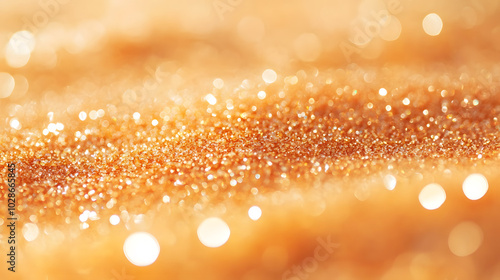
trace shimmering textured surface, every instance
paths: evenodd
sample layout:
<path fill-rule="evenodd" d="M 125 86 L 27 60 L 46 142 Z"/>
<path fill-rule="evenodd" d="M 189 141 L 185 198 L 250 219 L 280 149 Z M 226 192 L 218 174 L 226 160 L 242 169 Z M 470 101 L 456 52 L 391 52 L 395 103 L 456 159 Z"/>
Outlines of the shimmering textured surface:
<path fill-rule="evenodd" d="M 17 130 L 8 126 L 2 140 L 4 162 L 17 161 L 22 184 L 19 189 L 19 209 L 23 215 L 37 215 L 40 221 L 47 215 L 57 215 L 63 221 L 68 217 L 73 220 L 85 210 L 100 212 L 131 208 L 141 212 L 163 203 L 163 196 L 168 195 L 173 203 L 200 211 L 216 201 L 251 199 L 253 186 L 260 194 L 276 190 L 288 190 L 291 182 L 322 178 L 369 175 L 393 168 L 399 170 L 484 161 L 498 156 L 500 125 L 497 117 L 500 112 L 498 93 L 498 69 L 476 73 L 470 70 L 456 71 L 450 70 L 449 74 L 429 73 L 425 76 L 404 69 L 384 68 L 378 71 L 354 66 L 347 69 L 299 71 L 291 74 L 280 73 L 277 83 L 267 85 L 259 78 L 249 79 L 237 86 L 238 81 L 226 81 L 230 86 L 212 90 L 216 103 L 210 104 L 195 92 L 190 92 L 191 100 L 187 101 L 175 93 L 158 99 L 154 104 L 144 100 L 136 113 L 120 101 L 120 94 L 111 94 L 107 103 L 88 108 L 89 99 L 73 106 L 70 111 L 46 113 L 54 117 L 42 118 L 37 126 L 20 119 L 23 129 Z M 367 84 L 363 78 L 368 74 L 377 76 L 376 81 Z M 376 94 L 382 86 L 388 90 L 387 96 Z M 81 111 L 91 116 L 82 121 L 78 118 Z M 266 91 L 266 97 L 262 100 L 256 96 L 259 91 Z M 168 99 L 179 100 L 178 105 Z M 40 204 L 45 207 L 27 207 Z M 47 136 L 42 132 L 49 127 Z M 402 102 L 409 99 L 408 106 Z"/>
<path fill-rule="evenodd" d="M 13 279 L 286 279 L 295 276 L 304 279 L 498 279 L 500 275 L 498 225 L 500 203 L 498 186 L 500 91 L 498 0 L 485 0 L 465 3 L 425 1 L 297 1 L 283 7 L 280 2 L 246 1 L 153 1 L 145 3 L 88 0 L 84 3 L 69 2 L 49 7 L 2 1 L 8 24 L 0 26 L 0 75 L 0 166 L 16 161 L 19 187 L 17 195 L 19 270 Z M 7 220 L 0 211 L 0 250 L 4 253 Z M 202 227 L 207 218 L 218 221 L 214 226 Z M 2 180 L 0 192 L 3 201 L 7 194 Z M 141 252 L 142 244 L 150 244 L 150 253 Z M 48 22 L 36 21 L 48 10 Z M 16 26 L 19 19 L 35 26 Z M 126 243 L 138 231 L 144 236 Z M 0 278 L 13 278 L 2 268 Z M 222 4 L 230 3 L 229 9 L 220 10 Z M 439 186 L 427 193 L 427 186 Z"/>

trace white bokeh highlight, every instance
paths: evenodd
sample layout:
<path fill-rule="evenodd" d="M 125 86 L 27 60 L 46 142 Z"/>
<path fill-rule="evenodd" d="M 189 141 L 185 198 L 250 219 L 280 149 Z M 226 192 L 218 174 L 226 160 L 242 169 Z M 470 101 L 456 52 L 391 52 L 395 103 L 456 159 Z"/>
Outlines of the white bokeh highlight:
<path fill-rule="evenodd" d="M 257 221 L 262 215 L 262 211 L 260 207 L 256 206 L 252 206 L 248 211 L 248 215 L 252 220 Z"/>
<path fill-rule="evenodd" d="M 23 226 L 22 231 L 23 235 L 25 239 L 29 242 L 33 241 L 38 237 L 39 233 L 39 229 L 37 225 L 33 223 L 27 223 Z"/>
<path fill-rule="evenodd" d="M 432 210 L 438 209 L 445 202 L 446 198 L 446 193 L 444 189 L 443 189 L 441 185 L 435 183 L 431 183 L 423 188 L 420 193 L 419 196 L 419 200 L 421 204 L 425 209 Z"/>
<path fill-rule="evenodd" d="M 19 68 L 25 66 L 28 62 L 35 47 L 36 41 L 34 36 L 30 31 L 23 30 L 13 34 L 10 39 L 5 49 L 5 58 L 8 65 L 14 68 Z"/>
<path fill-rule="evenodd" d="M 481 198 L 485 195 L 488 190 L 488 182 L 486 178 L 481 174 L 476 173 L 468 176 L 464 181 L 462 187 L 465 196 L 471 200 L 477 200 Z"/>
<path fill-rule="evenodd" d="M 158 242 L 154 236 L 149 233 L 145 232 L 137 232 L 132 234 L 128 237 L 124 243 L 123 248 L 126 258 L 133 264 L 137 266 L 146 266 L 150 265 L 154 263 L 158 257 L 160 252 L 160 246 Z"/>
<path fill-rule="evenodd" d="M 199 239 L 201 243 L 207 247 L 214 248 L 219 247 L 225 244 L 228 240 L 230 236 L 230 231 L 229 227 L 226 222 L 221 219 L 217 217 L 211 217 L 204 220 L 199 226 L 197 230 L 197 234 Z"/>
<path fill-rule="evenodd" d="M 385 188 L 389 190 L 394 190 L 396 186 L 397 182 L 397 179 L 392 175 L 389 174 L 385 176 L 384 179 L 383 178 Z"/>
<path fill-rule="evenodd" d="M 431 14 L 426 15 L 424 19 L 423 20 L 422 25 L 425 32 L 427 34 L 431 36 L 436 36 L 440 34 L 442 30 L 443 26 L 443 24 L 442 20 L 440 16 L 434 13 L 429 13 Z"/>
<path fill-rule="evenodd" d="M 120 217 L 118 215 L 114 214 L 115 215 L 110 216 L 109 220 L 110 222 L 110 224 L 115 225 L 119 224 L 120 220 Z"/>
<path fill-rule="evenodd" d="M 266 69 L 263 73 L 262 75 L 262 79 L 267 83 L 269 84 L 274 83 L 277 79 L 277 74 L 274 70 L 270 69 Z"/>

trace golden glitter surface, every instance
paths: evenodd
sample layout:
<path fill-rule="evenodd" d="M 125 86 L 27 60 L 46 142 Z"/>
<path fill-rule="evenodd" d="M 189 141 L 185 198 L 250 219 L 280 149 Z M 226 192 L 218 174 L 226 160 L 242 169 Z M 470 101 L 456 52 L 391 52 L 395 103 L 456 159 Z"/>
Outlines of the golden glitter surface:
<path fill-rule="evenodd" d="M 289 189 L 312 180 L 324 180 L 366 176 L 386 172 L 398 173 L 416 169 L 435 169 L 443 171 L 447 166 L 476 164 L 498 158 L 499 136 L 498 118 L 500 107 L 497 94 L 488 91 L 498 87 L 496 81 L 500 73 L 486 72 L 482 83 L 462 79 L 482 74 L 468 73 L 440 75 L 436 73 L 419 76 L 410 71 L 387 67 L 379 71 L 355 67 L 345 69 L 299 71 L 290 75 L 277 73 L 278 79 L 270 85 L 258 78 L 229 82 L 235 86 L 207 89 L 208 94 L 190 93 L 191 100 L 186 100 L 176 92 L 157 98 L 153 104 L 142 96 L 132 96 L 141 106 L 133 109 L 126 105 L 128 92 L 110 93 L 109 99 L 117 102 L 88 106 L 96 96 L 92 95 L 64 112 L 43 112 L 38 128 L 20 121 L 20 129 L 8 127 L 2 137 L 5 162 L 17 162 L 20 179 L 18 209 L 27 215 L 36 215 L 38 220 L 56 214 L 63 222 L 67 217 L 74 218 L 87 209 L 98 213 L 109 210 L 133 208 L 142 212 L 162 202 L 165 195 L 173 202 L 202 212 L 215 202 L 225 203 L 226 199 L 242 201 L 251 200 L 253 187 L 260 194 Z M 152 91 L 151 95 L 159 95 L 171 86 L 167 83 Z M 366 75 L 378 75 L 376 82 L 366 83 Z"/>
<path fill-rule="evenodd" d="M 500 279 L 499 207 L 500 127 L 499 5 L 494 1 L 443 2 L 415 1 L 296 1 L 288 4 L 238 1 L 140 2 L 92 1 L 84 3 L 53 0 L 22 4 L 6 2 L 2 14 L 11 25 L 0 29 L 1 58 L 0 67 L 0 152 L 1 182 L 0 247 L 4 259 L 0 279 L 432 279 Z M 9 254 L 15 238 L 15 273 Z M 9 227 L 13 217 L 17 223 L 14 235 Z M 14 210 L 8 204 L 15 192 Z M 15 177 L 14 192 L 8 179 Z"/>

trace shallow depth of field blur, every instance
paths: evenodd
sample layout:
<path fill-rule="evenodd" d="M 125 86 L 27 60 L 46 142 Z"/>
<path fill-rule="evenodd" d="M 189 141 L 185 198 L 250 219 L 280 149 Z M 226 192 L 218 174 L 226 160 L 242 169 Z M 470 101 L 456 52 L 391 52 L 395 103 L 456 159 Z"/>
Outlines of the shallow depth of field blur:
<path fill-rule="evenodd" d="M 102 205 L 92 199 L 112 193 L 102 189 L 78 192 L 69 190 L 67 202 L 78 211 L 47 216 L 43 199 L 20 207 L 35 212 L 20 223 L 18 234 L 25 263 L 20 261 L 18 279 L 104 279 L 163 279 L 161 274 L 176 279 L 421 279 L 498 279 L 500 273 L 497 238 L 499 178 L 493 167 L 478 164 L 484 155 L 475 146 L 463 147 L 459 165 L 441 158 L 449 149 L 431 146 L 427 165 L 418 165 L 425 159 L 408 155 L 411 168 L 398 170 L 390 164 L 376 169 L 381 161 L 358 169 L 371 178 L 334 177 L 334 165 L 313 165 L 316 156 L 300 155 L 300 165 L 315 180 L 330 170 L 325 180 L 295 184 L 285 167 L 274 182 L 286 182 L 290 185 L 248 186 L 248 200 L 255 204 L 205 200 L 204 206 L 168 196 L 166 191 L 182 189 L 183 181 L 178 178 L 161 193 L 136 166 L 144 167 L 161 149 L 160 141 L 207 135 L 183 133 L 184 128 L 172 129 L 184 114 L 205 117 L 211 122 L 192 123 L 196 132 L 236 120 L 229 115 L 250 93 L 260 107 L 274 110 L 289 100 L 303 98 L 299 114 L 289 115 L 306 124 L 307 115 L 333 106 L 345 91 L 347 113 L 376 107 L 391 120 L 426 123 L 419 131 L 437 127 L 439 121 L 417 101 L 420 94 L 434 94 L 441 123 L 456 121 L 464 111 L 473 121 L 474 112 L 495 106 L 500 68 L 500 2 L 496 0 L 362 0 L 292 0 L 288 1 L 238 0 L 102 0 L 52 0 L 26 1 L 4 0 L 0 2 L 0 124 L 5 139 L 20 141 L 16 149 L 33 148 L 36 138 L 45 144 L 35 147 L 41 150 L 54 146 L 53 161 L 61 160 L 64 151 L 89 165 L 101 163 L 80 150 L 80 143 L 100 157 L 114 143 L 136 157 L 129 161 L 131 174 L 147 183 L 137 185 L 125 176 L 121 182 L 133 195 L 117 204 L 112 198 Z M 485 140 L 485 160 L 498 163 L 498 148 L 492 147 L 498 134 L 483 135 L 466 124 L 458 126 L 476 141 Z M 236 177 L 251 172 L 244 163 L 239 171 L 230 170 L 229 189 L 235 194 L 242 183 L 263 182 L 265 173 Z M 49 201 L 68 189 L 32 174 L 22 175 L 50 191 L 26 188 L 29 194 L 46 194 Z M 78 173 L 67 182 L 88 176 L 99 181 L 123 166 L 105 161 L 101 179 L 98 172 Z M 41 155 L 29 151 L 34 170 L 60 171 L 68 166 L 49 161 L 43 168 L 38 161 Z M 485 122 L 476 122 L 492 131 L 498 126 L 497 108 L 479 112 Z M 445 137 L 455 140 L 463 136 L 445 131 L 429 136 L 438 143 Z M 263 115 L 252 124 L 257 131 L 278 115 Z M 314 147 L 316 138 L 307 143 L 306 135 L 317 128 L 306 126 L 297 139 Z M 417 136 L 395 131 L 401 143 L 416 143 Z M 135 194 L 133 187 L 157 196 L 154 203 Z M 227 215 L 227 220 L 204 216 L 206 208 Z M 336 91 L 318 90 L 314 87 L 344 83 Z M 211 182 L 211 191 L 232 195 Z M 182 171 L 164 170 L 169 180 Z M 206 172 L 199 180 L 212 181 L 215 176 Z M 142 208 L 126 205 L 135 198 Z M 228 163 L 239 164 L 236 152 Z M 187 195 L 200 191 L 195 183 Z M 351 169 L 342 167 L 340 174 L 350 174 Z M 79 205 L 81 196 L 91 207 Z M 320 94 L 335 96 L 327 102 Z M 157 132 L 153 141 L 144 135 Z M 214 155 L 201 153 L 203 161 Z M 271 160 L 261 170 L 271 170 Z M 457 90 L 457 94 L 446 91 L 446 86 Z M 433 163 L 449 164 L 435 169 Z M 452 116 L 452 107 L 462 109 Z M 345 112 L 335 112 L 351 121 Z M 177 135 L 167 138 L 163 131 Z M 277 154 L 275 158 L 286 159 L 286 155 Z M 0 147 L 17 145 L 5 142 Z M 34 267 L 30 275 L 28 263 Z"/>

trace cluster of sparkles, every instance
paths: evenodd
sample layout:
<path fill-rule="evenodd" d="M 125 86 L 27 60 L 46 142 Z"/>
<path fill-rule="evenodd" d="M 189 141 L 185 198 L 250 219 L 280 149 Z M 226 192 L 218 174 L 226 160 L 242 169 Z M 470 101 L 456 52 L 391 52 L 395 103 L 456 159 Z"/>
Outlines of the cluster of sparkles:
<path fill-rule="evenodd" d="M 450 70 L 448 74 L 428 73 L 425 77 L 411 70 L 398 68 L 366 69 L 351 64 L 347 69 L 319 70 L 300 70 L 292 74 L 278 73 L 271 69 L 242 81 L 218 78 L 205 84 L 205 94 L 188 88 L 192 77 L 181 77 L 182 71 L 168 74 L 167 82 L 159 82 L 153 93 L 125 90 L 116 86 L 115 93 L 93 102 L 93 97 L 102 93 L 86 94 L 83 101 L 75 102 L 77 95 L 62 92 L 63 98 L 53 96 L 52 111 L 46 117 L 27 121 L 34 104 L 28 101 L 17 109 L 16 127 L 11 124 L 12 116 L 5 116 L 5 126 L 0 137 L 1 163 L 16 162 L 19 178 L 17 211 L 22 215 L 39 221 L 49 216 L 64 223 L 87 223 L 102 216 L 113 217 L 113 225 L 128 217 L 125 212 L 144 213 L 165 204 L 183 206 L 198 213 L 219 204 L 230 205 L 239 201 L 252 201 L 252 197 L 278 190 L 285 191 L 296 187 L 307 188 L 310 180 L 366 176 L 390 170 L 394 175 L 405 170 L 484 161 L 498 157 L 500 139 L 498 70 L 475 72 L 469 69 Z M 7 197 L 6 186 L 1 185 L 1 197 Z M 185 82 L 184 89 L 178 85 L 178 79 Z M 177 82 L 177 91 L 168 90 Z M 98 87 L 87 85 L 89 91 Z"/>

